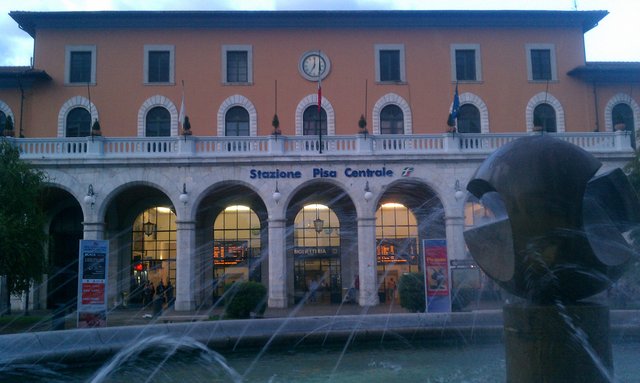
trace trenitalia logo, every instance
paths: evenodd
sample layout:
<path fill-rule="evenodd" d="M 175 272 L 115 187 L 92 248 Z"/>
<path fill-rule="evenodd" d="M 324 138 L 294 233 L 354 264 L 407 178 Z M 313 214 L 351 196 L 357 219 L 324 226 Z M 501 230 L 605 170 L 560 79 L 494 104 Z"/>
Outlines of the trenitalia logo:
<path fill-rule="evenodd" d="M 414 167 L 404 167 L 401 173 L 402 178 L 403 177 L 410 177 L 414 170 Z"/>

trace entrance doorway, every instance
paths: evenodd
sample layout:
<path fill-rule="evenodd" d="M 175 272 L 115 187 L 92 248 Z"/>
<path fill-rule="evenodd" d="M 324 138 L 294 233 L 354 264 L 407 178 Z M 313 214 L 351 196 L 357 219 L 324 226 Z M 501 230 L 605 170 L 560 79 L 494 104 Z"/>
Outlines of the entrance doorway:
<path fill-rule="evenodd" d="M 376 212 L 376 246 L 378 281 L 379 285 L 378 293 L 380 302 L 385 303 L 397 302 L 399 298 L 398 291 L 399 278 L 406 273 L 419 272 L 418 233 L 418 225 L 414 214 L 404 205 L 397 203 L 385 203 Z"/>
<path fill-rule="evenodd" d="M 303 207 L 296 216 L 294 222 L 294 245 L 293 249 L 294 267 L 294 302 L 305 300 L 311 304 L 320 304 L 341 303 L 342 297 L 340 238 L 340 226 L 337 216 L 329 207 L 319 204 L 311 204 Z"/>

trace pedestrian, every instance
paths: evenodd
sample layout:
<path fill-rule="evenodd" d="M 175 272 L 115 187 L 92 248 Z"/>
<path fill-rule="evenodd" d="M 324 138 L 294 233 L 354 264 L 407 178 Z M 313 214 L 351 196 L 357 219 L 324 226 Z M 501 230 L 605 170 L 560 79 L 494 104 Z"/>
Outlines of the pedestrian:
<path fill-rule="evenodd" d="M 173 294 L 174 296 L 173 286 L 170 279 L 169 281 L 168 279 L 167 285 L 165 289 L 165 294 L 167 303 L 167 307 L 169 307 L 173 305 Z"/>
<path fill-rule="evenodd" d="M 390 278 L 388 285 L 388 289 L 389 299 L 393 300 L 395 299 L 396 283 L 394 279 L 392 278 Z"/>

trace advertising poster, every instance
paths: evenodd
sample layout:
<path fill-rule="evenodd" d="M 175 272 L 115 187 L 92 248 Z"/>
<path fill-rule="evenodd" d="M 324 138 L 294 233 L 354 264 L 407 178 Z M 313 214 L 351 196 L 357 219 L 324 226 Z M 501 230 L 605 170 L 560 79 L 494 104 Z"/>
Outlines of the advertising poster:
<path fill-rule="evenodd" d="M 447 254 L 446 240 L 442 239 L 431 239 L 423 241 L 424 258 L 425 280 L 426 293 L 427 303 L 426 301 L 427 312 L 450 312 L 451 303 Z"/>
<path fill-rule="evenodd" d="M 107 321 L 107 289 L 108 247 L 108 241 L 104 240 L 81 240 L 79 253 L 78 304 L 78 313 L 77 324 L 78 328 L 95 327 L 106 327 Z"/>

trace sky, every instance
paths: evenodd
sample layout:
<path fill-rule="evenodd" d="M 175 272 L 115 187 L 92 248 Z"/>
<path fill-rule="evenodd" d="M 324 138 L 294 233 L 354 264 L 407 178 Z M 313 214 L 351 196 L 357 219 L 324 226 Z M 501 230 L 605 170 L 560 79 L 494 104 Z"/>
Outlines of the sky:
<path fill-rule="evenodd" d="M 508 10 L 606 10 L 610 13 L 593 29 L 585 34 L 586 54 L 587 61 L 640 61 L 640 1 L 636 0 L 457 0 L 315 0 L 308 1 L 294 0 L 125 0 L 22 0 L 18 1 L 2 0 L 0 4 L 0 66 L 11 66 L 30 65 L 33 49 L 33 39 L 18 27 L 17 23 L 7 14 L 11 11 L 86 11 L 109 10 L 449 10 Z"/>

